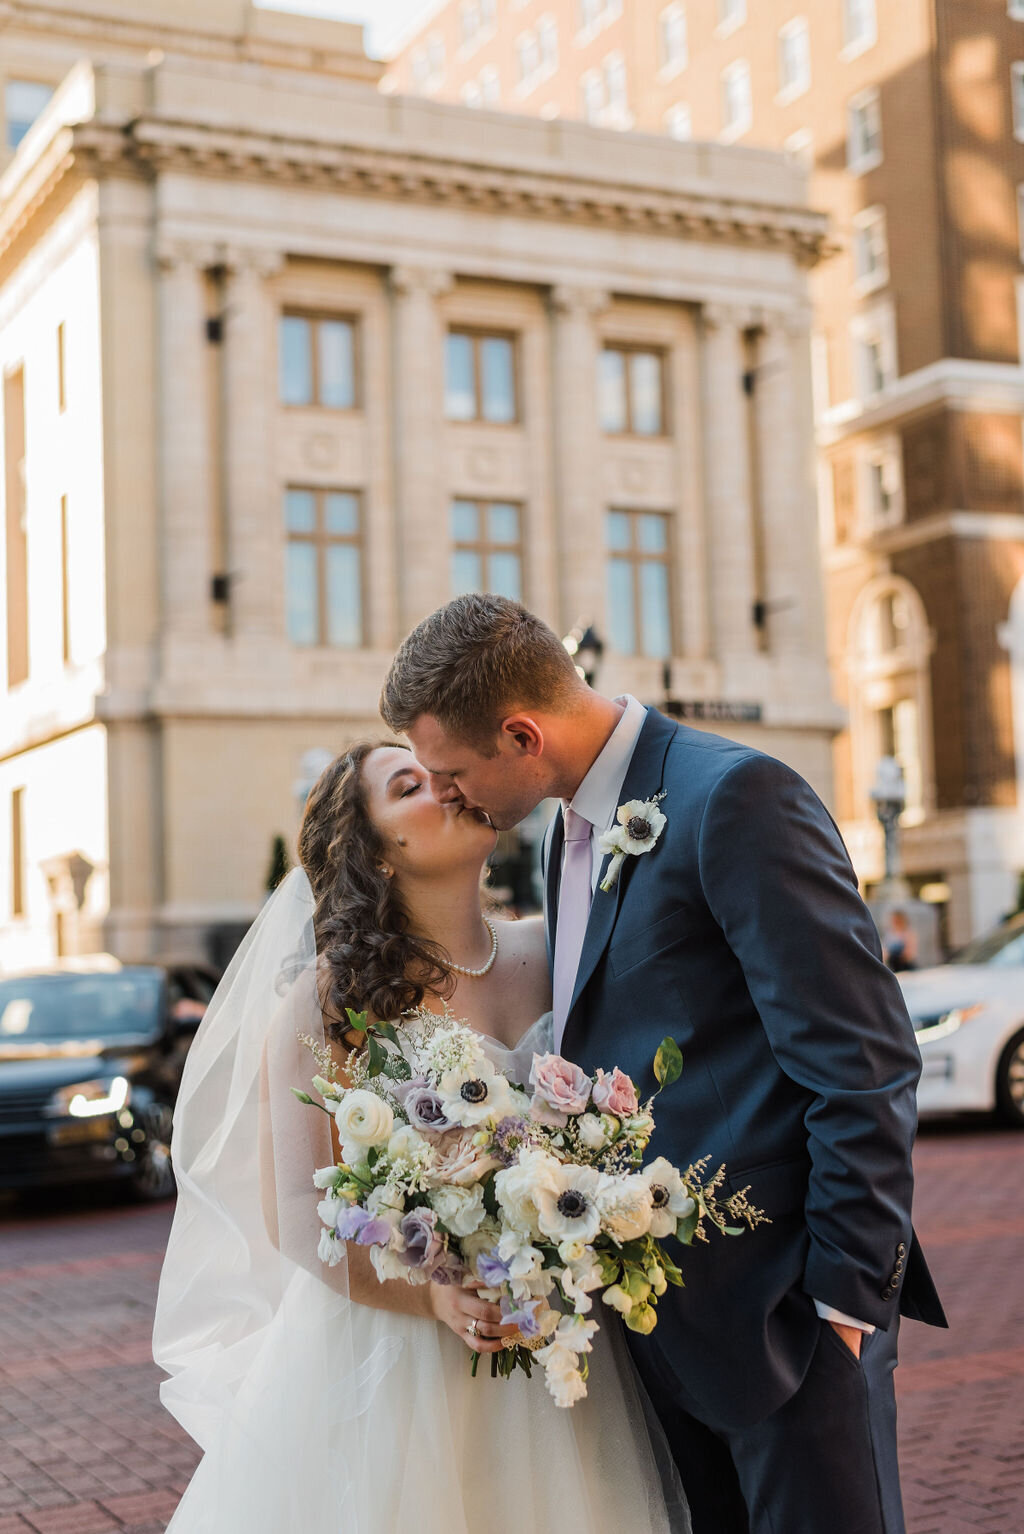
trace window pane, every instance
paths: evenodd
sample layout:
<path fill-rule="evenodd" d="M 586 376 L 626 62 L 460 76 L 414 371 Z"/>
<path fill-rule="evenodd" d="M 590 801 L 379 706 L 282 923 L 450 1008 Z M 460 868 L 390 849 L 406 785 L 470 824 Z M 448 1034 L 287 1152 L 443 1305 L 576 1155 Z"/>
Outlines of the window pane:
<path fill-rule="evenodd" d="M 453 552 L 451 565 L 452 577 L 452 595 L 456 596 L 469 592 L 480 591 L 482 586 L 482 576 L 480 556 L 475 553 L 463 550 L 457 550 Z"/>
<path fill-rule="evenodd" d="M 482 381 L 483 417 L 488 421 L 502 423 L 514 421 L 516 416 L 513 350 L 513 344 L 509 339 L 494 337 L 483 337 L 480 343 L 480 354 Z"/>
<path fill-rule="evenodd" d="M 11 80 L 6 84 L 4 96 L 7 147 L 11 150 L 16 149 L 53 95 L 53 89 L 48 85 L 33 81 Z"/>
<path fill-rule="evenodd" d="M 488 534 L 490 542 L 496 544 L 519 544 L 519 518 L 518 509 L 514 504 L 494 503 L 488 509 Z"/>
<path fill-rule="evenodd" d="M 632 564 L 627 560 L 611 558 L 608 565 L 608 613 L 611 648 L 621 654 L 634 654 L 636 648 L 632 574 Z"/>
<path fill-rule="evenodd" d="M 360 564 L 359 548 L 352 545 L 335 545 L 326 550 L 327 624 L 328 644 L 358 649 L 362 636 Z"/>
<path fill-rule="evenodd" d="M 455 420 L 473 420 L 476 414 L 474 382 L 472 339 L 466 335 L 450 332 L 446 339 L 445 411 L 447 418 Z"/>
<path fill-rule="evenodd" d="M 315 495 L 313 491 L 293 489 L 285 492 L 285 505 L 286 527 L 289 532 L 298 533 L 311 533 L 315 531 L 316 514 L 315 509 Z"/>
<path fill-rule="evenodd" d="M 522 595 L 521 568 L 519 555 L 510 553 L 492 553 L 489 559 L 488 565 L 489 583 L 487 588 L 491 593 L 519 601 Z"/>
<path fill-rule="evenodd" d="M 320 403 L 335 408 L 351 408 L 355 402 L 354 355 L 354 328 L 350 322 L 327 320 L 318 325 Z"/>
<path fill-rule="evenodd" d="M 632 431 L 638 434 L 659 435 L 662 429 L 661 368 L 661 357 L 653 353 L 635 353 L 630 357 L 632 420 Z"/>
<path fill-rule="evenodd" d="M 313 398 L 312 375 L 312 327 L 308 320 L 298 316 L 282 316 L 279 328 L 279 382 L 281 403 L 292 405 L 310 404 Z"/>
<path fill-rule="evenodd" d="M 298 645 L 315 645 L 318 639 L 316 563 L 316 551 L 313 545 L 291 542 L 287 549 L 286 581 L 287 625 L 289 640 Z"/>
<path fill-rule="evenodd" d="M 630 548 L 630 532 L 629 517 L 627 513 L 619 512 L 609 512 L 607 519 L 607 537 L 608 547 L 613 550 L 625 550 Z"/>
<path fill-rule="evenodd" d="M 359 508 L 357 495 L 345 492 L 331 492 L 325 495 L 325 525 L 327 533 L 339 536 L 356 536 L 359 531 Z"/>
<path fill-rule="evenodd" d="M 454 542 L 478 542 L 480 537 L 478 508 L 476 502 L 457 500 L 452 503 L 451 512 L 451 534 Z"/>
<path fill-rule="evenodd" d="M 638 540 L 640 549 L 649 553 L 661 553 L 667 550 L 667 527 L 666 518 L 660 514 L 644 514 L 639 517 Z"/>
<path fill-rule="evenodd" d="M 625 356 L 622 352 L 607 348 L 601 354 L 599 386 L 599 405 L 601 430 L 611 433 L 624 433 L 627 427 L 625 384 Z"/>
<path fill-rule="evenodd" d="M 671 652 L 668 569 L 662 562 L 647 561 L 641 566 L 640 575 L 641 599 L 642 652 L 648 656 L 660 659 L 670 658 Z"/>

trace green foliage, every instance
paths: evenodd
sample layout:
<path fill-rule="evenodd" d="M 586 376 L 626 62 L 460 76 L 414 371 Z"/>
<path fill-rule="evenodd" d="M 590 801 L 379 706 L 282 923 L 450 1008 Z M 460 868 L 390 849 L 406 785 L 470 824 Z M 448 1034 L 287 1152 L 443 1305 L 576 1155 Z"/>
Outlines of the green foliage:
<path fill-rule="evenodd" d="M 285 838 L 278 832 L 272 837 L 271 857 L 265 881 L 265 888 L 268 893 L 272 893 L 289 873 L 290 865 Z"/>
<path fill-rule="evenodd" d="M 680 1078 L 683 1065 L 683 1058 L 675 1039 L 666 1036 L 657 1050 L 654 1061 L 654 1072 L 660 1090 L 673 1084 Z"/>

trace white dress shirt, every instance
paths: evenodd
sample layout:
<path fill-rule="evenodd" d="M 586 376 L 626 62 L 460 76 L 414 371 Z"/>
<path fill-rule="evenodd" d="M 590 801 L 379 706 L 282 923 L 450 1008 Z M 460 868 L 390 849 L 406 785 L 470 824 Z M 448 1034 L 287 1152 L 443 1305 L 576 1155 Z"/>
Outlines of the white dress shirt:
<path fill-rule="evenodd" d="M 596 892 L 601 866 L 606 855 L 600 845 L 600 836 L 614 825 L 626 775 L 647 715 L 647 708 L 629 694 L 615 698 L 615 703 L 623 705 L 623 712 L 615 728 L 578 788 L 568 806 L 591 823 L 592 893 Z M 822 1319 L 848 1325 L 869 1334 L 875 1330 L 874 1326 L 850 1316 L 818 1300 L 814 1300 L 816 1311 Z M 641 794 L 648 797 L 657 791 L 660 784 L 643 785 Z M 562 857 L 564 866 L 566 844 L 563 843 Z"/>

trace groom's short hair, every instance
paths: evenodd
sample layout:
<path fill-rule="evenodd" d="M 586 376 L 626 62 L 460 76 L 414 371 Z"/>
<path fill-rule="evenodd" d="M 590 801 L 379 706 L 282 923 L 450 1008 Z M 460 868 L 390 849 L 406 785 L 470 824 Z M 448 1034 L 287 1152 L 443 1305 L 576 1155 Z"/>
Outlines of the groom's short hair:
<path fill-rule="evenodd" d="M 380 714 L 395 734 L 406 731 L 423 715 L 433 716 L 451 738 L 465 741 L 486 754 L 492 754 L 500 722 L 515 707 L 550 710 L 566 703 L 580 686 L 578 673 L 564 645 L 547 625 L 519 603 L 500 596 L 471 593 L 456 598 L 424 619 L 406 638 L 392 662 L 380 699 Z"/>

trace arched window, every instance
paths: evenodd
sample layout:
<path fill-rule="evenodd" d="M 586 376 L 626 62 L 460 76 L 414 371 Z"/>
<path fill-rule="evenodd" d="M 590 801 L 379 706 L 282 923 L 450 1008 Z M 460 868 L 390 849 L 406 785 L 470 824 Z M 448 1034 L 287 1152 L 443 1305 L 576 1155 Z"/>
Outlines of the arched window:
<path fill-rule="evenodd" d="M 858 597 L 851 614 L 848 655 L 850 690 L 850 719 L 855 787 L 859 816 L 867 818 L 872 814 L 870 792 L 880 757 L 894 756 L 903 768 L 906 791 L 905 825 L 919 822 L 933 806 L 931 708 L 929 664 L 932 642 L 923 603 L 915 588 L 902 578 L 886 574 L 869 583 Z"/>

